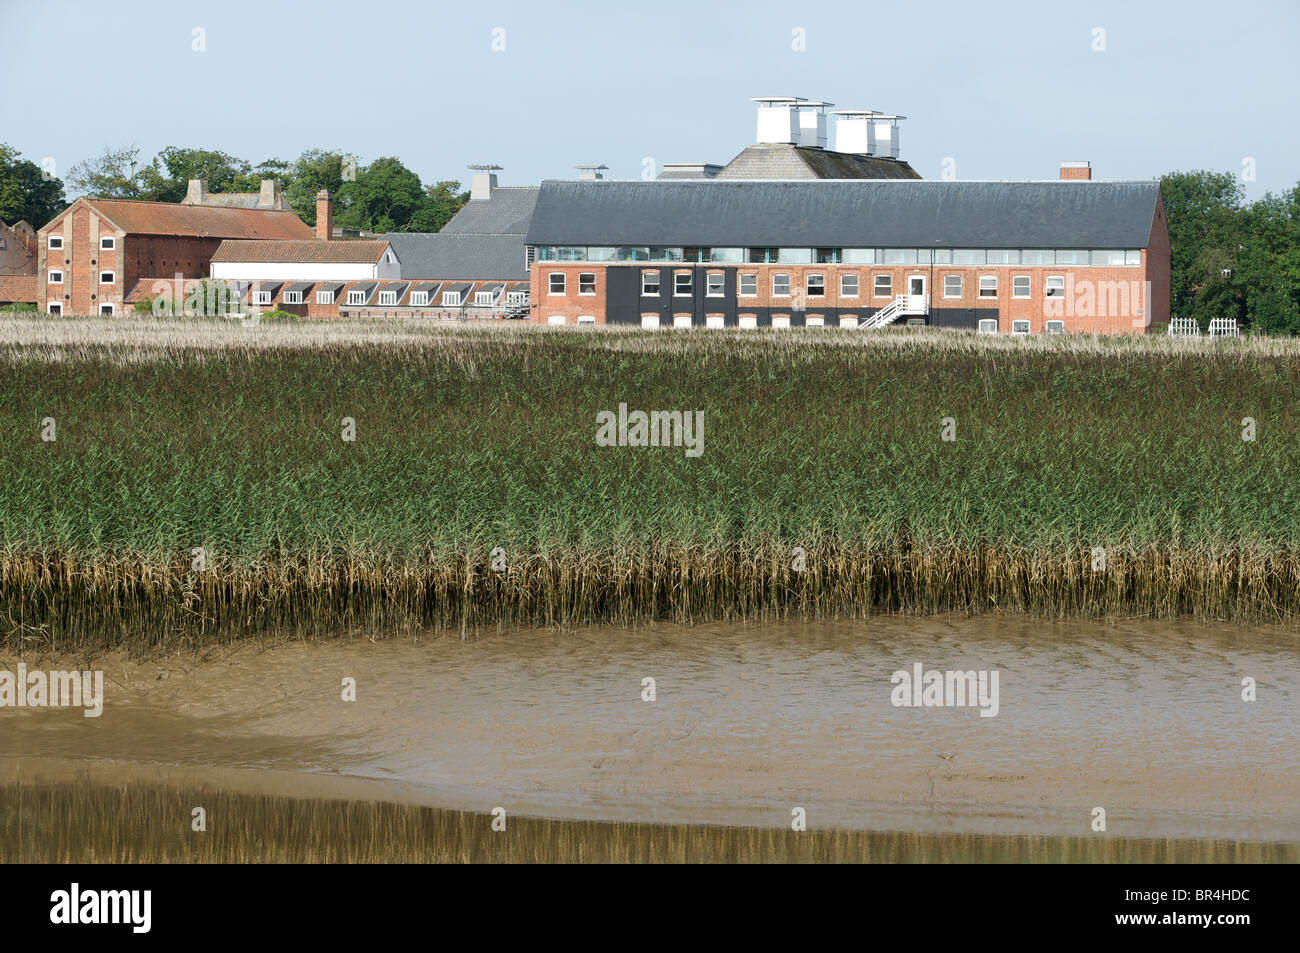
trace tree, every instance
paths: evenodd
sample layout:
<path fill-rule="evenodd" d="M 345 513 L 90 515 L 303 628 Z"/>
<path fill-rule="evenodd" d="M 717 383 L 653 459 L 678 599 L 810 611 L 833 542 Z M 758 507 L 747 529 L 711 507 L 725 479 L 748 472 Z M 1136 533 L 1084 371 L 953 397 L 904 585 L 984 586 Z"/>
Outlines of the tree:
<path fill-rule="evenodd" d="M 76 194 L 97 198 L 118 198 L 133 199 L 141 197 L 143 190 L 138 148 L 133 144 L 116 147 L 106 147 L 100 156 L 80 162 L 71 167 L 68 172 L 68 183 Z"/>
<path fill-rule="evenodd" d="M 406 230 L 417 232 L 439 232 L 469 199 L 469 193 L 460 191 L 460 183 L 456 181 L 441 181 L 425 187 L 425 196 L 421 206 L 412 217 Z"/>
<path fill-rule="evenodd" d="M 384 157 L 375 160 L 357 172 L 355 181 L 343 183 L 339 189 L 343 212 L 335 217 L 340 225 L 382 232 L 405 230 L 413 215 L 421 209 L 426 197 L 417 174 L 408 169 L 396 158 Z"/>
<path fill-rule="evenodd" d="M 1231 271 L 1235 264 L 1239 233 L 1238 215 L 1244 195 L 1244 188 L 1230 172 L 1200 171 L 1170 173 L 1162 177 L 1161 184 L 1171 246 L 1171 315 L 1183 317 L 1200 316 L 1210 304 L 1202 292 L 1208 282 L 1212 286 L 1216 285 L 1225 267 Z M 1216 301 L 1222 298 L 1219 289 L 1210 287 L 1208 297 Z"/>
<path fill-rule="evenodd" d="M 344 182 L 344 169 L 355 169 L 355 161 L 340 153 L 326 150 L 308 150 L 298 157 L 289 170 L 285 194 L 290 206 L 303 221 L 310 225 L 315 225 L 317 193 L 323 189 L 337 196 Z M 336 209 L 336 218 L 338 213 L 342 209 Z"/>
<path fill-rule="evenodd" d="M 9 225 L 24 219 L 38 229 L 50 221 L 67 206 L 63 182 L 58 178 L 44 174 L 42 169 L 29 160 L 22 160 L 17 150 L 0 142 L 0 220 Z"/>
<path fill-rule="evenodd" d="M 157 201 L 180 202 L 185 196 L 191 179 L 206 179 L 208 191 L 216 193 L 235 192 L 256 192 L 260 187 L 260 176 L 255 173 L 248 161 L 217 151 L 169 146 L 163 149 L 150 165 L 141 171 L 141 196 Z"/>

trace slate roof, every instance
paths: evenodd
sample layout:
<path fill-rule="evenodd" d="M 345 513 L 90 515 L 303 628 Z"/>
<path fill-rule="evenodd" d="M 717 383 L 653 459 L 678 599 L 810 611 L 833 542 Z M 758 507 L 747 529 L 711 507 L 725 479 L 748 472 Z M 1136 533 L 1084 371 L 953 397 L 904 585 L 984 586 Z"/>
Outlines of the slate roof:
<path fill-rule="evenodd" d="M 524 279 L 528 278 L 524 233 L 495 235 L 485 234 L 449 234 L 444 231 L 439 233 L 391 233 L 385 236 L 392 246 L 401 264 L 401 274 L 405 278 L 488 280 Z"/>
<path fill-rule="evenodd" d="M 215 262 L 238 263 L 357 263 L 374 264 L 380 260 L 388 246 L 387 241 L 348 241 L 330 242 L 315 240 L 290 241 L 252 240 L 224 240 L 218 247 L 211 260 Z"/>
<path fill-rule="evenodd" d="M 715 179 L 768 179 L 789 180 L 812 179 L 921 179 L 920 175 L 905 161 L 886 157 L 867 156 L 779 143 L 768 143 L 748 146 L 715 175 Z"/>
<path fill-rule="evenodd" d="M 745 247 L 915 247 L 1146 248 L 1160 187 L 1158 181 L 970 181 L 904 180 L 880 181 L 713 181 L 660 182 L 547 180 L 543 183 L 526 240 L 530 245 L 645 245 Z"/>
<path fill-rule="evenodd" d="M 312 240 L 315 232 L 292 211 L 215 207 L 134 200 L 78 199 L 94 208 L 125 233 L 201 237 L 292 240 Z M 67 215 L 66 210 L 55 222 Z"/>
<path fill-rule="evenodd" d="M 539 191 L 538 187 L 497 187 L 492 189 L 490 199 L 469 200 L 444 227 L 439 234 L 513 234 L 522 237 L 526 232 Z"/>

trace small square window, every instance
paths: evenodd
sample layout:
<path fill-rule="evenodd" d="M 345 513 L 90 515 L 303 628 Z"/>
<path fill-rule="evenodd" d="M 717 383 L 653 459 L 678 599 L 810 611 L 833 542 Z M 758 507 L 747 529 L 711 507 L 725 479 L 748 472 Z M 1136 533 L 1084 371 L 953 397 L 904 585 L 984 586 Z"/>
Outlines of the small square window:
<path fill-rule="evenodd" d="M 48 314 L 56 316 L 61 316 L 62 312 L 62 304 L 52 302 L 48 304 Z"/>
<path fill-rule="evenodd" d="M 286 291 L 284 295 L 284 303 L 289 304 L 302 304 L 302 293 L 299 291 Z"/>
<path fill-rule="evenodd" d="M 49 235 L 48 238 L 48 248 L 51 250 L 60 250 L 64 248 L 62 236 Z"/>
<path fill-rule="evenodd" d="M 1064 276 L 1048 276 L 1045 280 L 1045 297 L 1058 297 L 1064 295 Z"/>
<path fill-rule="evenodd" d="M 50 270 L 48 273 L 48 284 L 62 284 L 64 279 L 62 270 Z"/>
<path fill-rule="evenodd" d="M 1012 298 L 1028 299 L 1031 295 L 1031 277 L 1027 275 L 1018 275 L 1013 277 Z"/>
<path fill-rule="evenodd" d="M 419 292 L 413 292 L 410 299 L 410 305 L 423 307 L 428 305 L 429 294 L 426 290 Z"/>
<path fill-rule="evenodd" d="M 944 298 L 958 298 L 962 297 L 962 275 L 944 275 Z"/>
<path fill-rule="evenodd" d="M 392 306 L 397 304 L 397 293 L 393 291 L 385 291 L 380 294 L 379 304 L 381 305 Z"/>
<path fill-rule="evenodd" d="M 979 276 L 979 297 L 984 298 L 997 297 L 997 276 Z"/>
<path fill-rule="evenodd" d="M 99 278 L 100 284 L 113 284 L 115 281 L 115 273 L 111 271 L 102 271 Z"/>
<path fill-rule="evenodd" d="M 693 275 L 690 273 L 676 273 L 674 276 L 674 296 L 691 296 L 693 292 Z"/>
<path fill-rule="evenodd" d="M 978 323 L 978 332 L 982 334 L 996 334 L 998 331 L 998 323 L 997 319 L 980 319 Z"/>
<path fill-rule="evenodd" d="M 115 306 L 111 303 L 104 303 L 100 305 L 99 313 L 100 315 L 113 316 L 115 313 Z"/>
<path fill-rule="evenodd" d="M 596 323 L 594 315 L 580 315 L 577 319 L 577 324 L 582 325 L 593 325 Z"/>
<path fill-rule="evenodd" d="M 334 302 L 334 291 L 324 290 L 322 291 L 318 291 L 316 295 L 316 303 L 322 305 L 332 305 Z"/>
<path fill-rule="evenodd" d="M 707 275 L 706 295 L 710 297 L 722 297 L 724 294 L 725 275 L 720 273 L 711 273 Z"/>
<path fill-rule="evenodd" d="M 549 273 L 548 293 L 551 295 L 565 295 L 566 277 L 564 273 Z"/>
<path fill-rule="evenodd" d="M 642 287 L 642 296 L 658 296 L 660 293 L 660 272 L 656 270 L 652 271 L 648 270 L 641 273 Z"/>
<path fill-rule="evenodd" d="M 1045 326 L 1045 330 L 1047 334 L 1064 334 L 1064 320 L 1047 320 Z"/>
<path fill-rule="evenodd" d="M 100 250 L 115 250 L 115 238 L 111 236 L 105 236 L 100 238 Z"/>
<path fill-rule="evenodd" d="M 806 293 L 808 297 L 825 297 L 825 280 L 824 275 L 818 274 L 810 274 L 806 276 Z"/>
<path fill-rule="evenodd" d="M 739 281 L 738 296 L 743 296 L 748 297 L 757 295 L 757 274 L 740 274 Z"/>
<path fill-rule="evenodd" d="M 890 297 L 892 294 L 892 279 L 891 275 L 885 274 L 874 276 L 873 295 L 876 297 Z"/>
<path fill-rule="evenodd" d="M 365 293 L 362 291 L 349 291 L 347 301 L 348 305 L 362 305 L 365 301 Z"/>
<path fill-rule="evenodd" d="M 787 274 L 773 274 L 773 286 L 772 295 L 778 297 L 786 297 L 790 296 L 790 276 Z"/>
<path fill-rule="evenodd" d="M 272 292 L 268 291 L 258 291 L 256 302 L 259 305 L 270 305 L 272 302 Z"/>
<path fill-rule="evenodd" d="M 841 297 L 851 297 L 856 298 L 859 294 L 859 276 L 856 274 L 844 274 L 840 276 L 840 293 Z"/>
<path fill-rule="evenodd" d="M 596 295 L 596 277 L 594 273 L 581 273 L 579 276 L 579 295 Z"/>
<path fill-rule="evenodd" d="M 1011 333 L 1014 335 L 1028 335 L 1030 332 L 1030 321 L 1022 319 L 1012 320 L 1012 329 Z"/>

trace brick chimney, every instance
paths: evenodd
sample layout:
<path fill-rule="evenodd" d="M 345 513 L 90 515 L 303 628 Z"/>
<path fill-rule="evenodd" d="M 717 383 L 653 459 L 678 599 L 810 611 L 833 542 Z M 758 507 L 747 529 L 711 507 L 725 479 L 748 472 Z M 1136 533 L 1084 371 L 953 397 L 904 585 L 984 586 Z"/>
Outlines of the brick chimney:
<path fill-rule="evenodd" d="M 332 196 L 327 190 L 320 190 L 316 198 L 316 234 L 318 239 L 322 241 L 328 241 L 332 239 L 333 221 Z"/>
<path fill-rule="evenodd" d="M 1062 180 L 1091 180 L 1090 162 L 1086 161 L 1066 161 L 1061 163 L 1059 178 Z"/>

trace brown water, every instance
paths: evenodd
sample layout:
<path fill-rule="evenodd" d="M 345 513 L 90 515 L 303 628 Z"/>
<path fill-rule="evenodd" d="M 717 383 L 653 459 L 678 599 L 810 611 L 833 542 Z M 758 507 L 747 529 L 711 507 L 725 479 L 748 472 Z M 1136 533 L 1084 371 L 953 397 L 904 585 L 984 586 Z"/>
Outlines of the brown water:
<path fill-rule="evenodd" d="M 75 772 L 111 779 L 178 776 L 240 790 L 383 797 L 446 807 L 565 818 L 788 826 L 793 806 L 806 808 L 809 827 L 995 834 L 1087 835 L 1094 806 L 1106 808 L 1110 836 L 1300 841 L 1300 639 L 1290 631 L 1142 622 L 1115 624 L 951 617 L 838 622 L 596 628 L 564 633 L 528 630 L 462 640 L 315 643 L 225 650 L 206 661 L 185 657 L 143 664 L 102 657 L 107 699 L 100 719 L 84 718 L 79 711 L 1 709 L 0 780 L 66 777 Z M 978 708 L 899 708 L 890 702 L 890 674 L 920 661 L 928 669 L 999 670 L 999 715 L 979 718 Z M 1241 701 L 1241 678 L 1258 680 L 1258 701 Z M 343 678 L 357 679 L 357 701 L 340 700 Z M 644 677 L 656 679 L 656 701 L 641 700 Z M 29 665 L 55 669 L 68 660 L 27 659 Z"/>

